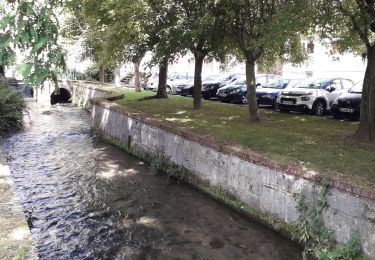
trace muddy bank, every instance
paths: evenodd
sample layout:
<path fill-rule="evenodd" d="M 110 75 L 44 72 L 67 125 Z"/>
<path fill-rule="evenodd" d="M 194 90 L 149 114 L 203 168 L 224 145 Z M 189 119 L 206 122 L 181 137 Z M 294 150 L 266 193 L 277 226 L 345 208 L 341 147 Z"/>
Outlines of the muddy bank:
<path fill-rule="evenodd" d="M 31 251 L 31 235 L 26 221 L 25 216 L 19 203 L 18 197 L 13 192 L 13 185 L 7 163 L 2 153 L 1 146 L 0 148 L 0 224 L 0 259 L 32 259 L 33 257 Z"/>

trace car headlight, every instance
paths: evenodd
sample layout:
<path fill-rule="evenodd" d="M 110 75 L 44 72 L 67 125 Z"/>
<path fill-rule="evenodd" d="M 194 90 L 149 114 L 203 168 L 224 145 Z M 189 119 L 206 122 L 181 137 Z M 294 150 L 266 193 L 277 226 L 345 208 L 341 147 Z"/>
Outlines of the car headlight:
<path fill-rule="evenodd" d="M 309 101 L 310 99 L 310 97 L 308 96 L 305 96 L 301 97 L 301 100 L 304 101 Z"/>
<path fill-rule="evenodd" d="M 333 103 L 333 105 L 338 105 L 338 100 L 340 99 L 336 98 Z"/>
<path fill-rule="evenodd" d="M 240 89 L 236 89 L 232 91 L 231 90 L 231 94 L 235 94 L 240 92 Z"/>
<path fill-rule="evenodd" d="M 272 94 L 265 94 L 267 95 L 263 95 L 262 97 L 267 98 L 272 98 L 273 97 Z"/>

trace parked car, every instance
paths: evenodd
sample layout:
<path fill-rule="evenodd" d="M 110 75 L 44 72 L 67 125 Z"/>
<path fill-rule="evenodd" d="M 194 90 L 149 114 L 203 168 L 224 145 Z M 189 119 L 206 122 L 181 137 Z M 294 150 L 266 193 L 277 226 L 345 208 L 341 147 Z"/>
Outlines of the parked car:
<path fill-rule="evenodd" d="M 236 73 L 234 74 L 227 74 L 218 78 L 215 80 L 208 81 L 204 82 L 203 86 L 202 87 L 202 96 L 204 99 L 208 99 L 215 98 L 218 90 L 220 88 L 230 84 L 239 79 L 245 77 L 245 74 Z"/>
<path fill-rule="evenodd" d="M 256 91 L 256 95 L 257 101 L 259 105 L 269 105 L 275 108 L 276 106 L 276 100 L 281 91 L 284 89 L 292 87 L 302 80 L 298 79 L 280 79 L 262 88 L 258 88 Z"/>
<path fill-rule="evenodd" d="M 339 96 L 353 86 L 353 81 L 349 79 L 339 78 L 332 78 L 330 79 L 308 79 L 299 83 L 292 88 L 281 91 L 280 95 L 277 98 L 277 105 L 280 110 L 286 112 L 293 111 L 310 112 L 315 115 L 321 116 L 331 109 L 332 102 Z"/>
<path fill-rule="evenodd" d="M 144 90 L 155 91 L 157 91 L 158 87 L 158 78 L 156 77 L 153 78 L 148 80 L 148 82 L 143 86 Z"/>
<path fill-rule="evenodd" d="M 241 77 L 232 84 L 231 85 L 220 88 L 217 93 L 217 98 L 222 101 L 225 102 L 240 103 L 244 104 L 248 103 L 247 96 L 247 94 L 246 77 Z M 278 80 L 280 80 L 280 76 L 271 74 L 261 74 L 256 76 L 256 84 L 257 88 L 261 88 L 262 86 L 263 85 L 270 84 Z"/>
<path fill-rule="evenodd" d="M 178 88 L 177 87 L 182 84 L 186 84 L 190 82 L 194 79 L 194 76 L 193 76 L 186 72 L 187 73 L 173 73 L 167 80 L 167 86 L 166 86 L 168 95 L 169 94 L 179 94 L 180 92 Z M 157 91 L 158 87 L 158 79 L 153 80 L 155 81 L 150 81 L 145 88 L 145 89 L 153 91 Z"/>
<path fill-rule="evenodd" d="M 231 100 L 229 96 L 234 90 L 236 91 L 242 87 L 246 87 L 246 76 L 243 76 L 241 77 L 227 85 L 225 85 L 219 88 L 216 94 L 217 99 L 223 102 L 230 102 Z"/>
<path fill-rule="evenodd" d="M 169 86 L 171 90 L 171 94 L 180 94 L 181 90 L 181 87 L 179 86 L 186 85 L 193 85 L 194 79 L 194 75 L 187 73 L 177 73 L 169 79 L 169 82 L 167 82 L 168 88 Z"/>
<path fill-rule="evenodd" d="M 335 100 L 332 105 L 331 110 L 331 114 L 337 119 L 341 119 L 360 120 L 360 111 L 363 85 L 363 81 L 360 81 L 352 87 L 349 91 L 342 94 L 337 98 Z"/>
<path fill-rule="evenodd" d="M 177 87 L 180 92 L 180 95 L 183 96 L 193 96 L 194 90 L 194 80 L 191 81 L 186 84 L 181 84 Z M 204 77 L 204 79 L 202 81 L 202 86 L 208 82 L 210 82 L 218 80 L 218 79 L 222 77 L 219 75 L 209 75 L 211 76 Z"/>
<path fill-rule="evenodd" d="M 141 85 L 144 90 L 150 90 L 153 88 L 151 87 L 155 81 L 157 85 L 158 84 L 159 76 L 160 75 L 157 74 L 153 75 L 146 77 L 145 78 L 142 82 L 141 80 Z"/>

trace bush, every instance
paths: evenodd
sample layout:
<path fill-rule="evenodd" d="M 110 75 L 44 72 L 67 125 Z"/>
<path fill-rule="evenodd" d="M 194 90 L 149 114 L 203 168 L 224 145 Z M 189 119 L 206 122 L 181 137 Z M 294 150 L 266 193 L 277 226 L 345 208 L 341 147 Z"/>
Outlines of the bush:
<path fill-rule="evenodd" d="M 85 71 L 84 76 L 86 79 L 84 80 L 96 81 L 100 81 L 99 70 L 99 66 L 95 64 L 94 65 L 90 67 Z M 105 68 L 104 73 L 105 83 L 109 83 L 113 81 L 115 77 L 115 76 L 112 70 L 107 68 Z"/>
<path fill-rule="evenodd" d="M 23 116 L 26 109 L 26 104 L 24 100 L 20 94 L 16 92 L 11 90 L 8 86 L 6 81 L 4 77 L 0 76 L 0 135 L 4 135 L 18 130 L 22 128 L 23 124 Z"/>

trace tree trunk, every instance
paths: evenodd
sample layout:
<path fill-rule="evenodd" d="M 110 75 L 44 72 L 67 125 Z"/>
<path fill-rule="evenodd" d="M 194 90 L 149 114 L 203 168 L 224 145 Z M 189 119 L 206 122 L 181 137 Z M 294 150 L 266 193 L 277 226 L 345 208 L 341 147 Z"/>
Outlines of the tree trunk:
<path fill-rule="evenodd" d="M 103 84 L 105 83 L 105 69 L 103 64 L 101 63 L 99 66 L 99 75 L 100 83 Z"/>
<path fill-rule="evenodd" d="M 159 76 L 158 89 L 156 97 L 159 98 L 166 98 L 168 97 L 166 88 L 167 84 L 168 70 L 168 58 L 166 55 L 159 64 Z"/>
<path fill-rule="evenodd" d="M 371 46 L 373 47 L 368 48 L 367 55 L 367 61 L 368 61 L 364 79 L 362 96 L 361 107 L 361 112 L 360 123 L 359 127 L 354 136 L 354 137 L 360 141 L 367 142 L 375 142 L 375 46 Z"/>
<path fill-rule="evenodd" d="M 0 76 L 6 77 L 5 76 L 5 69 L 3 65 L 0 65 Z"/>
<path fill-rule="evenodd" d="M 140 75 L 140 61 L 136 61 L 138 62 L 134 62 L 134 70 L 135 86 L 135 91 L 137 92 L 141 92 Z"/>
<path fill-rule="evenodd" d="M 258 107 L 256 97 L 256 84 L 255 79 L 256 81 L 255 74 L 255 62 L 252 58 L 247 58 L 246 63 L 246 76 L 247 94 L 248 106 L 250 114 L 250 120 L 251 122 L 255 122 L 260 121 L 260 118 L 258 112 Z"/>
<path fill-rule="evenodd" d="M 114 80 L 116 87 L 121 87 L 121 78 L 120 71 L 120 67 L 117 67 L 115 70 L 115 76 Z"/>
<path fill-rule="evenodd" d="M 194 103 L 193 108 L 197 110 L 201 109 L 201 101 L 202 81 L 202 71 L 204 59 L 206 55 L 207 54 L 200 52 L 198 52 L 194 54 L 195 58 L 195 65 L 194 84 L 194 88 L 193 93 Z"/>

